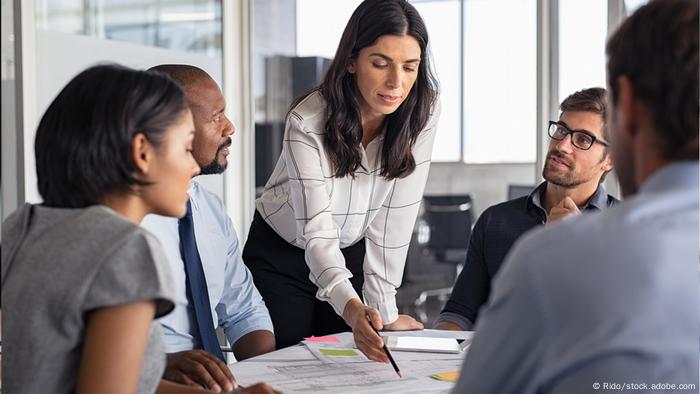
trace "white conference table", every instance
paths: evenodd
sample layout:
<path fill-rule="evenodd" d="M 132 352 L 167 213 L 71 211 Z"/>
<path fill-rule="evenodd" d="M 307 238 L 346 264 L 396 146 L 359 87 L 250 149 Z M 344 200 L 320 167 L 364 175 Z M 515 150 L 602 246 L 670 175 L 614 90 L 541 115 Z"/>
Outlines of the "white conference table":
<path fill-rule="evenodd" d="M 431 374 L 459 371 L 465 354 L 451 354 L 393 351 L 392 354 L 402 373 L 403 379 L 397 376 L 390 364 L 368 361 L 348 363 L 324 363 L 314 356 L 303 344 L 300 344 L 229 365 L 239 385 L 248 386 L 258 382 L 265 382 L 284 393 L 312 393 L 316 394 L 371 393 L 449 393 L 455 383 L 431 378 Z M 353 346 L 351 332 L 336 334 L 342 345 L 349 348 Z"/>

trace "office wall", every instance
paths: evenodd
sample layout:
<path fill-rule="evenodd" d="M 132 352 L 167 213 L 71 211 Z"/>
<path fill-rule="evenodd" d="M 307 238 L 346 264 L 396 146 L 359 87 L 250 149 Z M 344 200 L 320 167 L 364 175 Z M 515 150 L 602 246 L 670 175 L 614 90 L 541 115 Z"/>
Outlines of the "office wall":
<path fill-rule="evenodd" d="M 475 219 L 486 209 L 490 206 L 507 200 L 508 184 L 531 185 L 535 183 L 536 176 L 534 163 L 516 164 L 474 164 L 452 163 L 432 163 L 425 191 L 425 195 L 454 194 L 464 194 L 468 193 L 472 195 Z"/>
<path fill-rule="evenodd" d="M 25 152 L 31 152 L 25 158 L 26 201 L 31 202 L 41 202 L 37 187 L 33 146 L 36 126 L 42 114 L 63 86 L 73 77 L 88 66 L 105 62 L 116 62 L 127 66 L 144 69 L 160 63 L 184 63 L 196 65 L 209 72 L 216 81 L 221 83 L 222 77 L 221 59 L 207 56 L 91 37 L 37 30 L 36 35 L 36 112 L 38 116 L 35 123 L 26 127 L 24 136 Z M 222 197 L 224 188 L 223 177 L 219 175 L 199 177 L 208 188 Z"/>

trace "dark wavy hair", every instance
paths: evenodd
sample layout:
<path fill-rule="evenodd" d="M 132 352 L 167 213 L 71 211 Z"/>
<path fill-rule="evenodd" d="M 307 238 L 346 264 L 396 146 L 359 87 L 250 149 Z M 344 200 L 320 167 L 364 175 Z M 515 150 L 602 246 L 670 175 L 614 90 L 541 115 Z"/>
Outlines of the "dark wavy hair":
<path fill-rule="evenodd" d="M 149 184 L 138 177 L 139 170 L 132 158 L 132 137 L 141 132 L 153 145 L 158 146 L 163 140 L 163 132 L 174 123 L 187 107 L 184 93 L 178 84 L 163 74 L 150 71 L 139 71 L 116 65 L 98 65 L 86 69 L 71 80 L 51 103 L 40 121 L 35 138 L 35 153 L 39 192 L 47 206 L 67 208 L 80 208 L 97 204 L 109 193 L 127 191 L 134 185 Z"/>
<path fill-rule="evenodd" d="M 324 144 L 334 169 L 334 176 L 341 177 L 352 175 L 362 166 L 360 145 L 363 134 L 355 75 L 348 72 L 347 68 L 351 60 L 357 57 L 361 49 L 372 45 L 383 35 L 408 35 L 416 38 L 421 50 L 421 58 L 416 81 L 405 100 L 395 112 L 385 118 L 386 129 L 381 152 L 381 175 L 387 179 L 402 178 L 412 173 L 416 166 L 412 148 L 419 134 L 427 123 L 437 97 L 437 81 L 431 70 L 428 52 L 428 35 L 424 22 L 415 8 L 405 0 L 365 0 L 354 11 L 342 35 L 338 48 L 321 85 L 318 89 L 327 103 Z"/>
<path fill-rule="evenodd" d="M 618 78 L 624 75 L 629 79 L 635 90 L 636 95 L 648 106 L 655 128 L 663 158 L 671 161 L 684 160 L 698 160 L 699 148 L 698 130 L 700 113 L 699 98 L 699 8 L 697 0 L 654 0 L 641 7 L 621 25 L 609 40 L 606 48 L 608 56 L 607 68 L 608 82 L 613 102 L 617 104 L 619 97 Z"/>

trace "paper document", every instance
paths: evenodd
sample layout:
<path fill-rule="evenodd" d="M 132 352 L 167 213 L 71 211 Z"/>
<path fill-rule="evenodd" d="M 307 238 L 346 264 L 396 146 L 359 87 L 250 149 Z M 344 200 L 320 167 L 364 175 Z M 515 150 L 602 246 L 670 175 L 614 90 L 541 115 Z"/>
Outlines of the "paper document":
<path fill-rule="evenodd" d="M 370 361 L 358 350 L 345 345 L 332 343 L 303 341 L 303 345 L 320 361 L 324 363 L 348 363 L 363 362 Z"/>
<path fill-rule="evenodd" d="M 449 380 L 441 381 L 429 376 L 446 371 L 460 370 L 461 360 L 454 360 L 412 361 L 404 361 L 399 364 L 404 377 L 399 378 L 389 364 L 380 363 L 371 361 L 345 364 L 324 364 L 320 362 L 292 363 L 269 365 L 242 362 L 233 364 L 230 367 L 239 384 L 244 386 L 263 381 L 286 394 L 292 393 L 334 394 L 353 393 L 378 394 L 397 393 L 408 394 L 449 393 L 454 385 Z"/>
<path fill-rule="evenodd" d="M 460 353 L 470 345 L 471 340 L 460 340 L 449 338 L 415 337 L 404 337 L 397 333 L 397 336 L 392 336 L 382 337 L 387 347 L 392 350 L 401 351 L 439 353 Z"/>
<path fill-rule="evenodd" d="M 390 336 L 413 337 L 445 338 L 462 339 L 470 339 L 474 336 L 474 331 L 452 331 L 446 330 L 424 329 L 425 330 L 409 331 L 380 331 L 380 336 Z"/>
<path fill-rule="evenodd" d="M 465 354 L 451 354 L 394 352 L 393 356 L 402 372 L 403 378 L 398 377 L 391 365 L 372 361 L 350 362 L 335 362 L 344 357 L 352 357 L 348 350 L 359 352 L 353 345 L 352 333 L 347 332 L 334 335 L 341 343 L 315 343 L 293 346 L 229 365 L 238 383 L 243 386 L 248 386 L 258 382 L 264 382 L 286 394 L 304 393 L 313 394 L 449 394 L 455 384 L 448 379 L 439 380 L 430 376 L 437 374 L 441 376 L 446 372 L 461 370 Z M 325 363 L 311 353 L 308 344 L 316 349 L 321 356 L 335 361 Z M 326 349 L 323 354 L 321 348 Z"/>

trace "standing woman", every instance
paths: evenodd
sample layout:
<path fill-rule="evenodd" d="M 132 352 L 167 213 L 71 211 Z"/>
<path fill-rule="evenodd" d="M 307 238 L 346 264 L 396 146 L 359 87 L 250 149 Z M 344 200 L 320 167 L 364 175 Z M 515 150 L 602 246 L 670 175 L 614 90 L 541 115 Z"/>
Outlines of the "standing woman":
<path fill-rule="evenodd" d="M 192 117 L 182 90 L 172 79 L 158 73 L 139 71 L 113 65 L 90 67 L 71 80 L 52 102 L 40 121 L 35 138 L 36 170 L 43 204 L 25 204 L 3 222 L 2 275 L 3 361 L 4 391 L 8 393 L 154 393 L 197 393 L 206 391 L 161 381 L 166 361 L 159 323 L 153 320 L 173 310 L 172 286 L 166 258 L 156 238 L 138 225 L 148 213 L 179 217 L 185 215 L 190 179 L 200 171 L 191 153 L 194 130 Z"/>
<path fill-rule="evenodd" d="M 278 347 L 289 346 L 308 336 L 352 330 L 356 344 L 371 360 L 388 361 L 381 349 L 382 339 L 372 330 L 368 318 L 376 329 L 397 330 L 422 329 L 423 325 L 408 316 L 398 314 L 395 298 L 396 290 L 401 282 L 407 251 L 428 173 L 438 114 L 436 79 L 431 72 L 427 51 L 428 37 L 424 22 L 414 7 L 405 0 L 365 0 L 353 13 L 344 31 L 334 59 L 320 87 L 297 102 L 288 113 L 282 154 L 262 196 L 256 202 L 256 212 L 243 256 L 271 313 Z"/>

